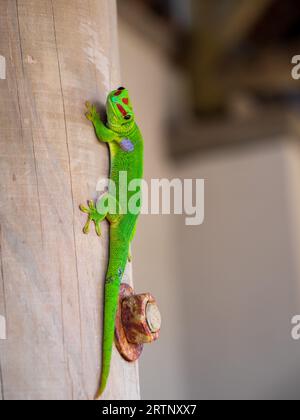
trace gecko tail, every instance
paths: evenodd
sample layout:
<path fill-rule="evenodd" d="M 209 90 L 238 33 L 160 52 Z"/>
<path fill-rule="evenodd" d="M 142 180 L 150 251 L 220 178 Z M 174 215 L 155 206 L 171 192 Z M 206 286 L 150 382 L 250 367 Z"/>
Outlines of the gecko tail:
<path fill-rule="evenodd" d="M 120 241 L 114 230 L 111 230 L 110 253 L 109 264 L 106 278 L 104 294 L 104 314 L 103 329 L 102 352 L 102 368 L 100 386 L 95 399 L 100 399 L 102 396 L 106 388 L 110 372 L 111 360 L 115 334 L 115 323 L 119 300 L 120 286 L 127 262 L 129 249 L 129 244 L 124 241 Z"/>
<path fill-rule="evenodd" d="M 110 278 L 107 282 L 106 280 L 105 289 L 105 303 L 104 316 L 103 335 L 102 358 L 102 370 L 101 375 L 100 386 L 95 399 L 98 400 L 101 398 L 106 388 L 109 376 L 115 331 L 115 322 L 118 305 L 120 285 L 120 281 L 117 277 L 113 282 Z"/>

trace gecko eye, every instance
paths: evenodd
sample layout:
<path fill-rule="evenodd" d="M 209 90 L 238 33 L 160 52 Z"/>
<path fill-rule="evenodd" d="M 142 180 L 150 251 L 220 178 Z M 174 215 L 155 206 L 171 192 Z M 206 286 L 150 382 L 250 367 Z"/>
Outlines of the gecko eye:
<path fill-rule="evenodd" d="M 119 86 L 118 91 L 122 91 L 126 89 L 124 87 L 120 87 Z"/>
<path fill-rule="evenodd" d="M 126 120 L 130 120 L 131 118 L 131 116 L 129 115 L 127 115 L 123 118 Z"/>

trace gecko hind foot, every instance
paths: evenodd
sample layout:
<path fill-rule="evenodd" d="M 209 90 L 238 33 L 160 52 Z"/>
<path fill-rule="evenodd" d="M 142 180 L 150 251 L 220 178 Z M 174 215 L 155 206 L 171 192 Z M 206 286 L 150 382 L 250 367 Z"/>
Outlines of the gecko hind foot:
<path fill-rule="evenodd" d="M 80 205 L 79 207 L 82 212 L 88 214 L 88 219 L 83 229 L 83 233 L 88 234 L 90 231 L 90 222 L 94 222 L 95 226 L 95 230 L 98 236 L 101 236 L 101 228 L 100 224 L 105 218 L 105 216 L 100 214 L 97 210 L 93 201 L 91 200 L 89 201 L 88 202 L 88 207 L 87 209 L 84 205 Z"/>

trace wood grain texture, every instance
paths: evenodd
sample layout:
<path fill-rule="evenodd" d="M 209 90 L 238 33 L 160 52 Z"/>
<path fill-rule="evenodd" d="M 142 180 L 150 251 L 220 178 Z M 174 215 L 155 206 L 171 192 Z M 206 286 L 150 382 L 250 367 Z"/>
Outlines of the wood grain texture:
<path fill-rule="evenodd" d="M 97 196 L 96 185 L 100 177 L 107 177 L 109 166 L 107 147 L 98 143 L 90 124 L 84 117 L 84 100 L 97 101 L 104 104 L 108 91 L 120 84 L 117 41 L 115 0 L 0 0 L 0 52 L 7 60 L 7 79 L 0 81 L 0 312 L 7 317 L 7 341 L 0 341 L 0 399 L 52 400 L 65 399 L 69 400 L 93 399 L 100 378 L 102 326 L 103 288 L 108 256 L 108 228 L 104 226 L 103 239 L 99 240 L 93 232 L 88 237 L 81 234 L 85 219 L 78 208 L 79 204 Z M 126 364 L 115 350 L 109 384 L 104 399 L 139 399 L 138 366 Z M 132 276 L 129 266 L 125 278 L 130 284 Z"/>

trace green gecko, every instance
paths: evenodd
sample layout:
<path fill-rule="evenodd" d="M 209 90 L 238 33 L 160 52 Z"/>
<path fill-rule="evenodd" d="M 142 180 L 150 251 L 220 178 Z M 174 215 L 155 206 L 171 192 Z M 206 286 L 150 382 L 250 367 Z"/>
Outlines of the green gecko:
<path fill-rule="evenodd" d="M 127 262 L 130 257 L 130 245 L 135 234 L 136 226 L 141 204 L 139 199 L 138 212 L 123 212 L 120 203 L 121 195 L 125 192 L 121 190 L 119 179 L 120 172 L 127 172 L 127 186 L 133 180 L 137 180 L 137 189 L 133 191 L 127 191 L 127 206 L 132 197 L 137 194 L 141 194 L 141 183 L 143 175 L 143 139 L 140 131 L 135 121 L 135 117 L 128 92 L 125 88 L 121 87 L 109 94 L 106 107 L 107 117 L 107 126 L 102 122 L 97 112 L 96 107 L 88 102 L 86 104 L 88 110 L 86 117 L 93 123 L 97 137 L 102 142 L 107 143 L 109 147 L 111 164 L 110 173 L 110 179 L 114 184 L 116 188 L 115 194 L 110 190 L 100 198 L 96 207 L 93 201 L 88 201 L 88 207 L 80 206 L 81 211 L 88 214 L 88 220 L 84 228 L 84 233 L 89 234 L 91 220 L 95 225 L 96 232 L 100 237 L 101 233 L 100 223 L 106 219 L 110 225 L 110 240 L 109 261 L 106 276 L 104 298 L 104 315 L 102 357 L 102 369 L 100 387 L 97 398 L 101 397 L 106 387 L 109 375 L 113 345 L 114 341 L 115 321 L 118 304 L 120 286 Z M 118 211 L 109 211 L 114 207 Z"/>

